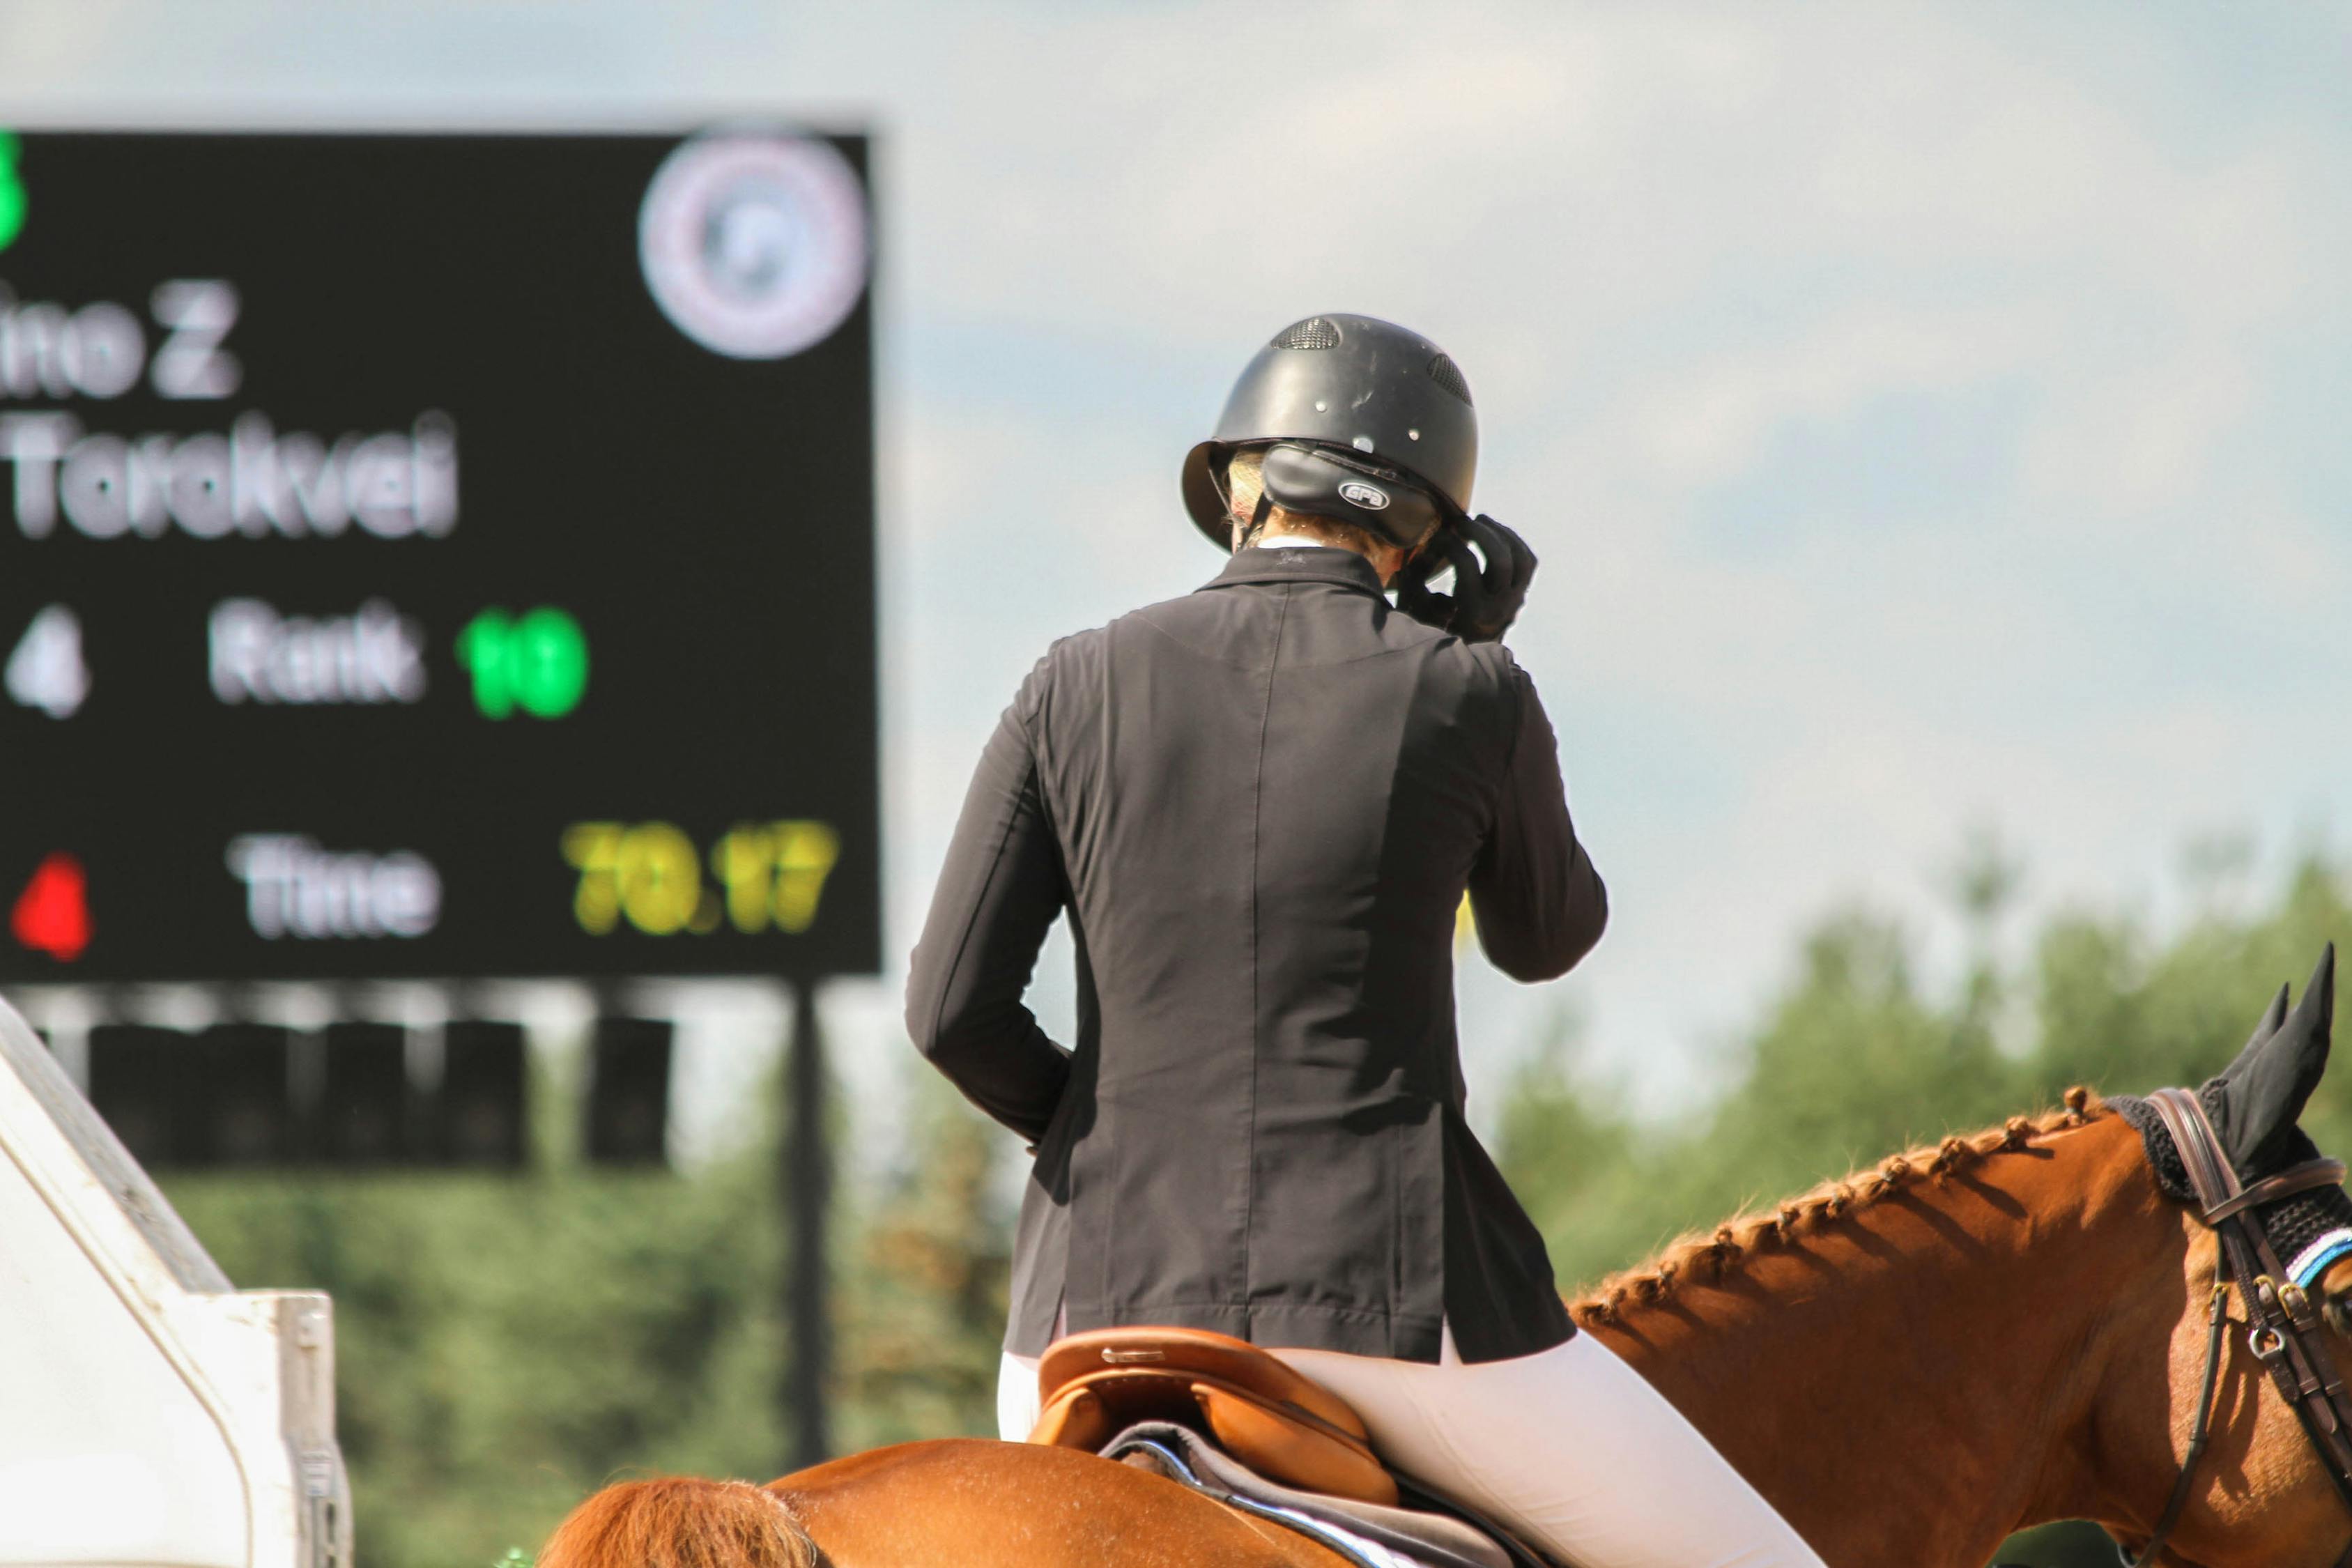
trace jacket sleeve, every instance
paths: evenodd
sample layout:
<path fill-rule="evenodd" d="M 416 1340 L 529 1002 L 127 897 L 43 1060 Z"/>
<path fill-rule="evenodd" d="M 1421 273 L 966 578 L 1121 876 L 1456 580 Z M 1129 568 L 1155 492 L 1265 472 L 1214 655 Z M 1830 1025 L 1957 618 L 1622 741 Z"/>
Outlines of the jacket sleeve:
<path fill-rule="evenodd" d="M 1568 808 L 1553 731 L 1530 679 L 1514 665 L 1517 713 L 1516 734 L 1492 829 L 1472 869 L 1468 890 L 1480 944 L 1490 961 L 1514 978 L 1528 983 L 1555 978 L 1571 969 L 1598 942 L 1608 921 L 1607 894 L 1602 880 L 1576 836 Z"/>
<path fill-rule="evenodd" d="M 1069 1055 L 1049 1039 L 1022 1001 L 1042 944 L 1064 903 L 1064 880 L 1050 824 L 1045 815 L 1032 747 L 1015 707 L 1002 718 L 971 782 L 909 970 L 906 1023 L 917 1048 L 981 1110 L 1034 1143 L 1043 1135 L 1069 1077 Z"/>

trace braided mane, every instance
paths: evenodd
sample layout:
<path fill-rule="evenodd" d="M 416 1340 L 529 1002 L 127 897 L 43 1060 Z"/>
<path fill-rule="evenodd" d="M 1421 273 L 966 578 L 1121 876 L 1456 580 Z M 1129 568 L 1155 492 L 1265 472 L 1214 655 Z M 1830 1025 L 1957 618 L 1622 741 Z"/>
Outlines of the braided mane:
<path fill-rule="evenodd" d="M 1886 1157 L 1872 1169 L 1830 1182 L 1777 1205 L 1774 1211 L 1745 1213 L 1706 1233 L 1693 1232 L 1671 1243 L 1652 1261 L 1612 1276 L 1569 1306 L 1572 1318 L 1585 1327 L 1620 1322 L 1626 1308 L 1650 1305 L 1667 1300 L 1685 1279 L 1712 1283 L 1727 1276 L 1751 1257 L 1819 1233 L 1852 1213 L 1894 1193 L 1925 1183 L 1938 1183 L 1994 1155 L 2028 1148 L 2035 1138 L 2084 1126 L 2111 1113 L 2089 1089 L 2078 1085 L 2064 1091 L 2062 1109 L 2035 1117 L 2012 1117 L 2002 1125 L 1967 1138 L 1956 1136 Z"/>

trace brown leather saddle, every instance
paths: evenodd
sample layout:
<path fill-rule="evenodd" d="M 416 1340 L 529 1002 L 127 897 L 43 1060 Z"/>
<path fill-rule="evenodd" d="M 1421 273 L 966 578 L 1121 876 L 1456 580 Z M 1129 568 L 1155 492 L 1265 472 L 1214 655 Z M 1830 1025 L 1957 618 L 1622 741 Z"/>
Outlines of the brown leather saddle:
<path fill-rule="evenodd" d="M 1234 1509 L 1307 1535 L 1359 1568 L 1406 1561 L 1440 1568 L 1557 1568 L 1493 1520 L 1389 1469 L 1371 1449 L 1364 1422 L 1345 1401 L 1267 1352 L 1244 1342 L 1211 1331 L 1165 1327 L 1124 1327 L 1082 1332 L 1055 1342 L 1040 1361 L 1042 1416 L 1029 1441 L 1097 1453 L 1162 1476 Z"/>
<path fill-rule="evenodd" d="M 1168 1327 L 1120 1327 L 1074 1333 L 1050 1347 L 1039 1364 L 1042 1415 L 1030 1442 L 1096 1451 L 1139 1421 L 1165 1421 L 1204 1431 L 1233 1458 L 1263 1476 L 1306 1491 L 1394 1507 L 1399 1500 L 1398 1484 L 1370 1448 L 1364 1423 L 1345 1402 L 1255 1345 L 1213 1331 Z"/>

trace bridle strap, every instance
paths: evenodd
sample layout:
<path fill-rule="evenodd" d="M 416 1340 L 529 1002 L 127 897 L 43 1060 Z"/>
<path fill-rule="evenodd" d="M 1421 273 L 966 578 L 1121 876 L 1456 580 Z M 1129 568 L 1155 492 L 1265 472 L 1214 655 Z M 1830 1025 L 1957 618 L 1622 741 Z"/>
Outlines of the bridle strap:
<path fill-rule="evenodd" d="M 2347 1171 L 2344 1162 L 2320 1158 L 2245 1187 L 2233 1197 L 2206 1207 L 2201 1217 L 2209 1226 L 2249 1208 L 2260 1206 L 2321 1186 L 2344 1184 Z"/>
<path fill-rule="evenodd" d="M 2200 1216 L 2210 1225 L 2214 1213 L 2242 1194 L 2242 1186 L 2221 1148 L 2220 1140 L 2198 1099 L 2187 1090 L 2170 1088 L 2157 1089 L 2148 1100 L 2163 1121 L 2182 1161 L 2200 1208 Z"/>
<path fill-rule="evenodd" d="M 2209 1331 L 2204 1369 L 2191 1436 L 2175 1484 L 2151 1536 L 2138 1557 L 2126 1557 L 2126 1568 L 2150 1568 L 2181 1515 L 2191 1491 L 2197 1467 L 2210 1438 L 2210 1420 L 2228 1319 L 2227 1314 L 2228 1285 L 2217 1283 L 2210 1294 L 2209 1308 Z"/>
<path fill-rule="evenodd" d="M 2247 1309 L 2249 1349 L 2269 1371 L 2282 1396 L 2295 1414 L 2347 1508 L 2352 1508 L 2352 1404 L 2325 1344 L 2318 1340 L 2319 1319 L 2304 1289 L 2287 1278 L 2254 1211 L 2263 1205 L 2346 1179 L 2342 1162 L 2316 1159 L 2250 1186 L 2241 1184 L 2200 1100 L 2186 1089 L 2163 1088 L 2148 1098 L 2175 1143 L 2198 1201 L 2200 1219 L 2216 1233 L 2221 1250 L 2221 1271 L 2216 1283 L 2205 1380 L 2189 1449 L 2158 1527 L 2132 1568 L 2152 1563 L 2183 1510 L 2208 1430 L 2224 1325 L 2226 1290 L 2234 1283 Z M 2352 1568 L 2352 1543 L 2347 1545 L 2336 1568 Z"/>

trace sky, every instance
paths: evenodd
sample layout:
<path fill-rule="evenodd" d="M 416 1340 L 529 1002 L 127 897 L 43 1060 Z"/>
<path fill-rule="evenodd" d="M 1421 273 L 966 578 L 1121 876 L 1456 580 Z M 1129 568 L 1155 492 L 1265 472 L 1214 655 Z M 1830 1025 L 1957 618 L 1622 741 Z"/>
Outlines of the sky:
<path fill-rule="evenodd" d="M 1544 563 L 1511 644 L 1552 710 L 1578 824 L 1613 892 L 1609 936 L 1567 980 L 1521 988 L 1467 957 L 1459 987 L 1475 1110 L 1560 1016 L 1580 1019 L 1585 1063 L 1662 1112 L 1705 1092 L 1720 1047 L 1786 982 L 1806 922 L 1859 900 L 1910 921 L 1935 963 L 1957 950 L 1947 877 L 1970 831 L 1995 830 L 2028 869 L 2019 921 L 2081 904 L 2179 919 L 2191 846 L 2244 845 L 2254 885 L 2344 829 L 2352 656 L 2339 618 L 2352 584 L 2352 5 L 2290 4 L 1449 5 L 712 4 L 0 0 L 0 120 L 46 124 L 681 127 L 749 114 L 877 135 L 888 974 L 833 994 L 852 1082 L 886 1093 L 899 1059 L 894 999 L 972 761 L 1018 679 L 1054 637 L 1199 585 L 1219 564 L 1181 510 L 1177 468 L 1255 347 L 1290 320 L 1328 310 L 1400 320 L 1445 346 L 1468 375 L 1483 423 L 1476 503 L 1527 535 Z M 1065 946 L 1039 988 L 1049 1024 L 1069 1020 Z M 701 1061 L 733 1049 L 723 1016 Z"/>

